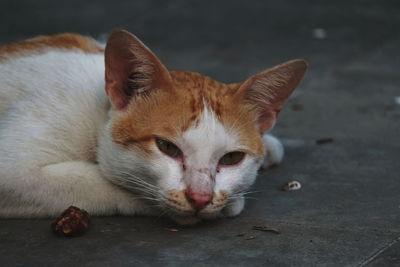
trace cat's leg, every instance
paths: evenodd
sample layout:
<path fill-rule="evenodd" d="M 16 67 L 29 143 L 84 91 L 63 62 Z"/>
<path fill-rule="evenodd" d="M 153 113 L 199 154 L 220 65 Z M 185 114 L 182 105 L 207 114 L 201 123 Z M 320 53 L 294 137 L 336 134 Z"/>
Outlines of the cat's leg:
<path fill-rule="evenodd" d="M 282 144 L 279 139 L 269 134 L 265 134 L 262 138 L 264 143 L 264 146 L 266 151 L 266 155 L 263 163 L 262 168 L 267 168 L 271 166 L 279 164 L 282 162 L 284 155 L 284 148 Z"/>
<path fill-rule="evenodd" d="M 44 166 L 40 172 L 40 179 L 47 181 L 42 191 L 46 191 L 50 185 L 54 193 L 48 194 L 54 201 L 49 205 L 49 209 L 53 208 L 59 211 L 65 209 L 66 204 L 70 203 L 74 205 L 85 209 L 92 214 L 104 215 L 115 214 L 120 214 L 133 215 L 138 213 L 143 214 L 147 213 L 147 206 L 132 193 L 125 190 L 112 184 L 102 177 L 98 164 L 82 161 L 70 161 Z"/>
<path fill-rule="evenodd" d="M 227 205 L 222 211 L 222 213 L 224 216 L 231 217 L 239 215 L 242 211 L 244 209 L 245 201 L 244 197 L 238 197 L 240 198 L 236 198 L 230 201 Z"/>
<path fill-rule="evenodd" d="M 41 167 L 32 165 L 20 166 L 17 164 L 11 168 L 25 168 L 25 170 L 1 172 L 2 178 L 1 190 L 4 197 L 0 201 L 0 217 L 43 217 L 59 215 L 64 210 L 71 205 L 86 209 L 90 214 L 97 215 L 124 214 L 132 215 L 138 213 L 146 214 L 148 210 L 146 206 L 141 200 L 135 199 L 134 195 L 110 183 L 102 177 L 97 164 L 83 161 L 70 161 L 46 165 Z M 8 175 L 7 179 L 4 175 Z"/>

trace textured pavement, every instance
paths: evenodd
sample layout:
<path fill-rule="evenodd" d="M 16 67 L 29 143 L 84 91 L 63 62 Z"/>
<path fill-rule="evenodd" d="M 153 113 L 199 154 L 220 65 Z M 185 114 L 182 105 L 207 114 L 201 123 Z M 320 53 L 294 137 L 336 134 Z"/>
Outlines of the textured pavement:
<path fill-rule="evenodd" d="M 122 27 L 136 34 L 155 51 L 170 69 L 186 69 L 200 72 L 226 82 L 241 81 L 251 74 L 293 58 L 307 58 L 310 62 L 309 72 L 283 111 L 273 133 L 283 140 L 286 148 L 286 155 L 283 165 L 261 172 L 253 189 L 258 192 L 251 196 L 242 215 L 236 218 L 209 222 L 194 227 L 182 228 L 163 218 L 115 217 L 93 218 L 93 226 L 85 236 L 69 239 L 56 237 L 49 231 L 50 220 L 0 220 L 0 266 L 278 266 L 400 266 L 400 104 L 396 104 L 395 97 L 400 97 L 400 3 L 396 1 L 277 1 L 140 1 L 22 1 L 2 0 L 0 4 L 0 44 L 38 35 L 72 31 L 103 39 L 113 28 Z M 284 192 L 279 190 L 280 186 L 289 180 L 299 180 L 302 184 L 300 191 Z M 268 226 L 279 230 L 280 234 L 252 230 L 252 226 Z M 331 137 L 333 142 L 318 145 L 315 140 Z M 180 231 L 172 232 L 168 228 L 175 228 Z"/>

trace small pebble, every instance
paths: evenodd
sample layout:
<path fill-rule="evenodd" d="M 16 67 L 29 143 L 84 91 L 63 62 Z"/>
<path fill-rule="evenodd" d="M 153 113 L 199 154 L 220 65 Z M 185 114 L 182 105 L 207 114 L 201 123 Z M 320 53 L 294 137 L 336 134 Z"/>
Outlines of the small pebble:
<path fill-rule="evenodd" d="M 300 182 L 296 181 L 292 181 L 282 186 L 282 190 L 285 191 L 292 191 L 301 189 L 301 185 Z"/>

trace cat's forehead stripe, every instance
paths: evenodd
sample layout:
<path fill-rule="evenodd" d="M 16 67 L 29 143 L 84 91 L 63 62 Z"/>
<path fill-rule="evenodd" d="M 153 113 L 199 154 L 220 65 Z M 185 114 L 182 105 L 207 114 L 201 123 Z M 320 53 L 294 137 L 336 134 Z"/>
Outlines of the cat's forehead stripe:
<path fill-rule="evenodd" d="M 171 74 L 172 79 L 177 90 L 182 93 L 186 93 L 190 96 L 192 103 L 191 101 L 192 112 L 197 113 L 195 114 L 199 116 L 204 107 L 204 102 L 206 102 L 214 113 L 219 117 L 221 116 L 223 101 L 227 95 L 232 95 L 234 91 L 234 85 L 228 85 L 219 82 L 209 77 L 201 75 L 202 74 L 186 71 L 172 71 Z"/>

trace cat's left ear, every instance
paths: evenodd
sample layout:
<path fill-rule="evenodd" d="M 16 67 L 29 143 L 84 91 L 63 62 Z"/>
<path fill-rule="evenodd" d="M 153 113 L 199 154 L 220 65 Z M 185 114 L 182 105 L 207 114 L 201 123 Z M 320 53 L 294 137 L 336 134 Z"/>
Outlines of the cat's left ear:
<path fill-rule="evenodd" d="M 105 69 L 106 91 L 111 101 L 116 109 L 120 110 L 124 109 L 134 96 L 145 93 L 149 90 L 160 88 L 168 88 L 171 84 L 171 78 L 168 71 L 153 52 L 146 46 L 134 35 L 124 30 L 117 29 L 113 31 L 107 41 L 105 52 Z"/>
<path fill-rule="evenodd" d="M 295 59 L 281 64 L 257 74 L 251 77 L 241 84 L 239 91 L 243 93 L 246 102 L 256 107 L 258 112 L 257 125 L 259 132 L 262 133 L 272 128 L 276 121 L 278 115 L 284 104 L 301 80 L 304 75 L 308 65 L 307 61 L 302 59 Z"/>

